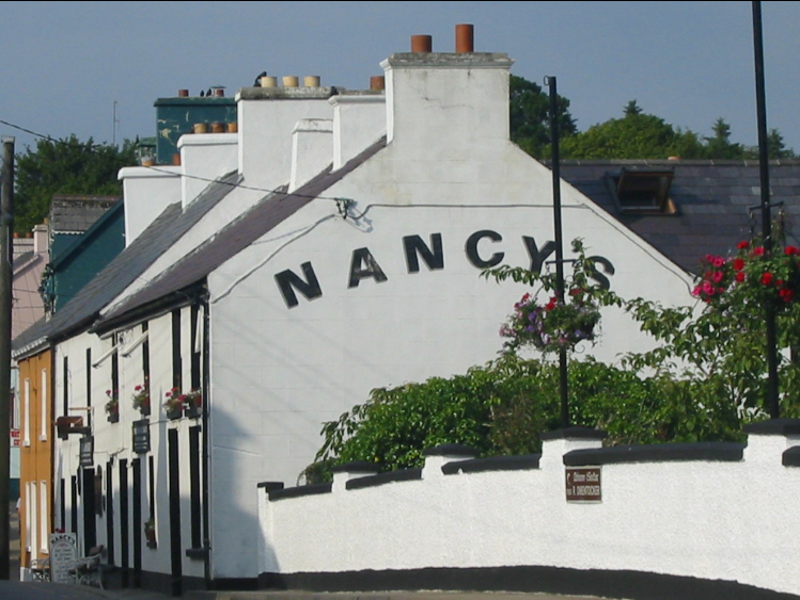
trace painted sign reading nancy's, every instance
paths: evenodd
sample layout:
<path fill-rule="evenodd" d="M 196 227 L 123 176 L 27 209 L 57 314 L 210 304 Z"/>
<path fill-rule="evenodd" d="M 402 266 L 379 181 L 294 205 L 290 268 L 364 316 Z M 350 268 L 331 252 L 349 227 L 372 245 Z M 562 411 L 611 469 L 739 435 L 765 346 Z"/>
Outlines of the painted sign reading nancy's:
<path fill-rule="evenodd" d="M 321 297 L 323 292 L 311 262 L 301 263 L 302 275 L 288 269 L 274 275 L 277 284 L 288 307 L 292 308 L 299 305 L 298 293 L 309 300 Z M 402 241 L 408 274 L 419 272 L 421 261 L 432 271 L 444 269 L 444 254 L 441 233 L 432 233 L 428 244 L 418 235 L 403 236 Z M 475 267 L 481 270 L 494 267 L 502 263 L 505 253 L 498 247 L 491 252 L 479 251 L 479 243 L 484 240 L 497 244 L 503 243 L 503 237 L 497 232 L 490 230 L 479 230 L 470 235 L 465 243 L 465 258 Z M 371 279 L 377 282 L 387 281 L 388 277 L 376 259 L 367 247 L 352 250 L 349 274 L 348 288 L 357 288 L 363 279 Z M 523 236 L 522 240 L 530 260 L 528 267 L 531 272 L 540 273 L 545 262 L 555 251 L 555 241 L 546 241 L 540 249 L 533 237 Z M 607 289 L 611 286 L 607 275 L 613 275 L 615 271 L 614 267 L 608 259 L 600 256 L 592 256 L 595 266 L 591 277 L 600 286 Z"/>

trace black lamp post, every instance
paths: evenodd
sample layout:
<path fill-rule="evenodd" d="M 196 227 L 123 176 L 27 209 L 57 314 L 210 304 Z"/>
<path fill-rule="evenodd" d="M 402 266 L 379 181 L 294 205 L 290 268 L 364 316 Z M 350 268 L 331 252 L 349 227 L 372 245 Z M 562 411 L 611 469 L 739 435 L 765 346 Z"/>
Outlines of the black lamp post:
<path fill-rule="evenodd" d="M 771 212 L 768 153 L 763 45 L 762 34 L 761 1 L 752 1 L 755 60 L 755 70 L 760 174 L 762 226 L 763 245 L 765 257 L 770 257 L 774 248 L 771 227 Z M 776 419 L 780 417 L 778 390 L 776 325 L 775 308 L 767 302 L 765 309 L 768 380 L 767 401 L 771 418 Z"/>

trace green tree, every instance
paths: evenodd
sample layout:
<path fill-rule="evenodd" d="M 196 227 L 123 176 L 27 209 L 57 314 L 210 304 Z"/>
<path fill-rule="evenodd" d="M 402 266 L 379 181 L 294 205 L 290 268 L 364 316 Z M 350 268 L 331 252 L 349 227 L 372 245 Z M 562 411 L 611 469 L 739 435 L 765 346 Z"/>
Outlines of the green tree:
<path fill-rule="evenodd" d="M 793 159 L 798 157 L 792 149 L 786 148 L 783 137 L 777 129 L 774 128 L 769 131 L 767 139 L 767 151 L 769 159 Z M 758 146 L 750 146 L 745 149 L 745 158 L 756 159 L 760 156 L 760 150 Z"/>
<path fill-rule="evenodd" d="M 521 77 L 511 75 L 510 82 L 510 122 L 511 140 L 517 144 L 528 153 L 537 158 L 547 158 L 548 148 L 550 144 L 550 103 L 549 96 L 538 84 L 528 81 Z M 569 113 L 569 100 L 559 95 L 557 103 L 558 107 L 558 124 L 561 137 L 569 136 L 577 132 L 575 121 Z"/>
<path fill-rule="evenodd" d="M 731 129 L 729 124 L 720 116 L 712 126 L 713 136 L 705 138 L 706 144 L 706 157 L 710 159 L 741 159 L 745 157 L 745 150 L 743 146 L 730 141 Z"/>
<path fill-rule="evenodd" d="M 684 131 L 675 128 L 657 116 L 644 113 L 634 99 L 624 109 L 624 116 L 592 126 L 587 131 L 565 138 L 561 144 L 561 157 L 569 159 L 665 159 L 671 156 L 679 156 L 683 158 L 702 158 L 704 154 L 704 147 L 698 136 L 689 130 Z"/>
<path fill-rule="evenodd" d="M 624 116 L 633 116 L 637 115 L 642 114 L 642 109 L 638 105 L 636 99 L 629 101 L 624 110 Z"/>
<path fill-rule="evenodd" d="M 126 140 L 121 149 L 110 145 L 94 145 L 92 138 L 82 143 L 74 134 L 67 138 L 59 140 L 39 139 L 34 150 L 28 147 L 25 153 L 16 155 L 15 190 L 15 232 L 22 234 L 28 233 L 36 224 L 40 224 L 48 214 L 53 194 L 122 195 L 122 187 L 117 178 L 118 171 L 123 167 L 135 164 L 134 144 Z"/>

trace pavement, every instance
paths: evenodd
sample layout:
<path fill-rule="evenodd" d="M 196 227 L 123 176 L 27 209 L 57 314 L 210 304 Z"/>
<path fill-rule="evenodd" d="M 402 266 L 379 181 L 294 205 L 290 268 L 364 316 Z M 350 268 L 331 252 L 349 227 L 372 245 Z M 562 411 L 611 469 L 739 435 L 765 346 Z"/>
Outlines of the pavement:
<path fill-rule="evenodd" d="M 424 591 L 412 592 L 403 591 L 369 592 L 345 592 L 327 593 L 296 591 L 190 591 L 183 595 L 184 600 L 596 600 L 597 597 L 575 596 L 529 593 Z M 88 600 L 96 598 L 110 600 L 169 600 L 172 596 L 138 588 L 133 588 L 102 590 L 94 587 L 49 583 L 32 583 L 29 585 L 62 587 L 72 593 L 55 594 L 54 597 L 72 598 L 78 586 L 82 589 L 81 596 Z M 16 512 L 16 506 L 12 506 L 10 512 L 9 552 L 10 556 L 10 581 L 19 581 L 19 561 L 20 549 L 18 516 Z"/>

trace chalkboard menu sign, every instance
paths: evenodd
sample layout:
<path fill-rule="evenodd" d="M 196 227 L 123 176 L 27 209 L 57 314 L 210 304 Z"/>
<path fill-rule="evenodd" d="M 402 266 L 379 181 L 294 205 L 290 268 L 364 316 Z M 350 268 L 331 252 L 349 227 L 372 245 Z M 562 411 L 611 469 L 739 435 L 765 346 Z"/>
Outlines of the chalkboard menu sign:
<path fill-rule="evenodd" d="M 61 583 L 72 583 L 68 570 L 74 567 L 77 556 L 77 542 L 75 533 L 56 533 L 50 535 L 50 559 L 51 581 Z"/>

